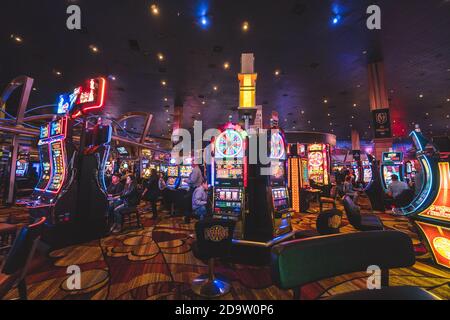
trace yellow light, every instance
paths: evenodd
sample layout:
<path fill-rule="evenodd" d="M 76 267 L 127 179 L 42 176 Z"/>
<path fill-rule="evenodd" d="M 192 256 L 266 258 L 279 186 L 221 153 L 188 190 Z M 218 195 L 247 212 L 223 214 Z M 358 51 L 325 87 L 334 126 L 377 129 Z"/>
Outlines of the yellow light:
<path fill-rule="evenodd" d="M 161 80 L 161 84 L 164 86 L 168 85 L 167 84 L 167 82 L 163 80 L 162 82 Z"/>
<path fill-rule="evenodd" d="M 279 76 L 281 72 L 279 71 L 281 70 L 277 70 L 274 72 L 275 76 Z"/>
<path fill-rule="evenodd" d="M 89 47 L 92 52 L 94 53 L 98 53 L 99 51 L 98 47 L 97 47 L 94 45 L 90 45 Z"/>
<path fill-rule="evenodd" d="M 230 66 L 229 62 L 225 62 L 223 66 L 224 69 L 227 70 L 231 67 Z"/>
<path fill-rule="evenodd" d="M 159 15 L 160 11 L 159 12 L 159 8 L 156 4 L 152 4 L 150 8 L 151 9 L 151 13 L 156 16 Z"/>
<path fill-rule="evenodd" d="M 217 85 L 216 87 L 215 85 L 213 88 L 214 91 L 217 91 L 218 89 Z"/>
<path fill-rule="evenodd" d="M 322 101 L 326 104 L 329 102 L 327 101 L 329 100 L 325 99 Z"/>
<path fill-rule="evenodd" d="M 245 33 L 246 32 L 248 31 L 250 26 L 248 22 L 246 21 L 245 22 L 244 21 L 242 25 L 242 29 Z"/>
<path fill-rule="evenodd" d="M 164 55 L 162 53 L 158 53 L 158 55 L 157 56 L 159 61 L 164 61 L 165 59 Z"/>

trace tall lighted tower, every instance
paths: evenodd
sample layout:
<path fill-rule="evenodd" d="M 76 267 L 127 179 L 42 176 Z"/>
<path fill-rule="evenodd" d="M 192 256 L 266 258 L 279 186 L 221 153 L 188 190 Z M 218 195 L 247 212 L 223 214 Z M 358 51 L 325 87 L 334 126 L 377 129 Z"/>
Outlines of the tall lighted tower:
<path fill-rule="evenodd" d="M 256 105 L 256 85 L 257 75 L 254 71 L 254 54 L 250 53 L 244 53 L 241 57 L 241 73 L 238 74 L 239 84 L 239 113 L 240 119 L 245 122 L 245 128 L 248 129 L 251 121 L 256 119 L 256 115 L 258 109 Z"/>

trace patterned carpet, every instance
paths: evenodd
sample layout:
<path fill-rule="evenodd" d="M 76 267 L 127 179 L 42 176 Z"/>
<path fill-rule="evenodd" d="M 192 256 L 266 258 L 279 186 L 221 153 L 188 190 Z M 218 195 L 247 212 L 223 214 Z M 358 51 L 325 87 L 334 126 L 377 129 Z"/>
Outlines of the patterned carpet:
<path fill-rule="evenodd" d="M 28 277 L 29 299 L 45 300 L 50 299 L 93 299 L 97 300 L 132 299 L 199 299 L 190 289 L 190 282 L 200 274 L 207 273 L 207 266 L 193 256 L 191 249 L 193 238 L 194 223 L 187 225 L 182 223 L 182 218 L 163 216 L 154 223 L 149 214 L 144 214 L 144 229 L 127 228 L 122 234 L 54 251 L 46 257 L 38 257 Z M 243 300 L 256 299 L 292 299 L 292 292 L 280 290 L 272 284 L 268 268 L 224 263 L 217 266 L 216 271 L 231 280 L 232 291 L 221 299 Z M 450 272 L 432 265 L 429 253 L 418 257 L 417 262 L 413 267 L 391 270 L 390 285 L 412 285 L 422 287 L 444 299 L 450 299 Z M 356 273 L 322 281 L 303 287 L 303 298 L 315 299 L 366 287 L 366 273 Z M 420 244 L 415 233 L 409 231 L 407 219 L 380 214 L 386 226 L 390 229 L 397 229 L 410 235 L 415 244 Z M 69 265 L 78 265 L 82 271 L 81 290 L 73 291 L 66 287 L 67 271 Z M 294 218 L 293 225 L 295 230 L 315 230 L 315 214 L 303 214 Z M 355 232 L 344 218 L 342 232 Z M 14 289 L 4 298 L 9 299 L 18 296 Z M 0 209 L 0 217 L 5 215 L 6 211 Z"/>

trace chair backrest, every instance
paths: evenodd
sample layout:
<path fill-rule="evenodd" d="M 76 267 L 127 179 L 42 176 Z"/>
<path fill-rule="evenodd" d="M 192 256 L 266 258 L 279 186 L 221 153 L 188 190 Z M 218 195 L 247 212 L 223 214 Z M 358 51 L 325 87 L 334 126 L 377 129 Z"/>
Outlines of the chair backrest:
<path fill-rule="evenodd" d="M 337 186 L 332 186 L 332 187 L 330 191 L 330 197 L 336 199 L 337 197 Z"/>
<path fill-rule="evenodd" d="M 410 204 L 414 198 L 414 190 L 413 190 L 409 188 L 404 190 L 396 197 L 398 198 L 394 199 L 394 202 L 397 207 L 402 207 L 406 206 Z"/>
<path fill-rule="evenodd" d="M 197 240 L 197 247 L 201 255 L 206 258 L 219 258 L 228 256 L 232 245 L 232 240 L 235 226 L 235 222 L 227 220 L 215 219 L 205 219 L 197 222 L 195 227 Z"/>
<path fill-rule="evenodd" d="M 355 205 L 351 198 L 349 196 L 345 196 L 343 200 L 343 203 L 346 214 L 350 224 L 354 227 L 358 229 L 361 224 L 361 216 L 359 207 Z"/>
<path fill-rule="evenodd" d="M 320 213 L 317 218 L 316 223 L 316 227 L 319 234 L 323 235 L 336 234 L 340 232 L 340 227 L 342 220 L 342 212 L 336 209 L 330 209 L 332 210 L 327 210 Z"/>
<path fill-rule="evenodd" d="M 404 233 L 397 231 L 373 231 L 365 232 L 350 233 L 318 237 L 291 241 L 274 246 L 271 252 L 271 268 L 273 281 L 279 288 L 286 289 L 297 288 L 309 283 L 336 276 L 355 272 L 366 271 L 369 266 L 376 265 L 382 270 L 387 270 L 391 268 L 407 267 L 415 264 L 415 255 L 411 239 Z"/>
<path fill-rule="evenodd" d="M 14 274 L 26 268 L 28 262 L 34 252 L 35 244 L 40 237 L 42 233 L 42 229 L 46 219 L 47 218 L 43 217 L 33 224 L 23 227 L 19 232 L 14 242 L 12 247 L 9 252 L 2 270 L 2 274 L 3 273 L 10 275 Z"/>

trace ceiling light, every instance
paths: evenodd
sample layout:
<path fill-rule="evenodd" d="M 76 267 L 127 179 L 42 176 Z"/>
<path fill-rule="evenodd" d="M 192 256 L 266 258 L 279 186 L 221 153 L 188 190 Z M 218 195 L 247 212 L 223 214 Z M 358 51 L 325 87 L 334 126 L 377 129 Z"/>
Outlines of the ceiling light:
<path fill-rule="evenodd" d="M 161 85 L 166 86 L 167 84 L 167 83 L 164 79 L 162 82 L 161 80 Z"/>
<path fill-rule="evenodd" d="M 353 107 L 357 107 L 357 104 L 355 103 L 354 102 Z"/>
<path fill-rule="evenodd" d="M 279 71 L 281 70 L 275 70 L 275 73 L 274 71 L 275 76 L 279 76 L 281 72 Z"/>
<path fill-rule="evenodd" d="M 150 8 L 152 15 L 156 16 L 159 15 L 160 11 L 158 6 L 156 4 L 152 4 L 150 7 Z"/>
<path fill-rule="evenodd" d="M 166 98 L 165 96 L 164 101 L 167 102 L 168 100 L 167 96 Z"/>
<path fill-rule="evenodd" d="M 419 98 L 423 98 L 425 96 L 423 94 L 419 94 Z"/>
<path fill-rule="evenodd" d="M 10 35 L 11 39 L 12 39 L 16 42 L 18 43 L 22 43 L 23 42 L 23 38 L 19 36 L 12 34 L 11 33 L 11 37 Z"/>
<path fill-rule="evenodd" d="M 223 65 L 223 68 L 226 70 L 230 69 L 230 63 L 229 62 L 225 62 Z"/>
<path fill-rule="evenodd" d="M 214 91 L 217 91 L 218 89 L 217 85 L 216 87 L 215 85 L 213 88 Z"/>
<path fill-rule="evenodd" d="M 99 51 L 99 48 L 98 47 L 94 45 L 90 45 L 89 48 L 91 51 L 91 52 L 96 53 L 100 52 Z"/>
<path fill-rule="evenodd" d="M 242 29 L 245 33 L 246 32 L 248 31 L 250 26 L 248 22 L 246 21 L 245 22 L 244 21 L 242 25 Z"/>
<path fill-rule="evenodd" d="M 201 102 L 203 106 L 204 105 L 207 103 L 204 101 Z"/>
<path fill-rule="evenodd" d="M 157 57 L 159 61 L 164 61 L 165 59 L 164 55 L 162 53 L 158 53 L 157 56 Z"/>
<path fill-rule="evenodd" d="M 61 76 L 62 74 L 62 72 L 56 70 L 56 71 L 53 72 L 58 76 Z"/>
<path fill-rule="evenodd" d="M 329 100 L 325 99 L 324 98 L 323 103 L 327 104 L 329 102 L 327 101 Z"/>

